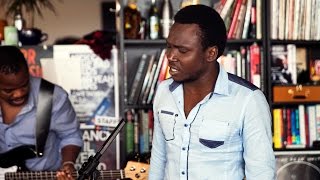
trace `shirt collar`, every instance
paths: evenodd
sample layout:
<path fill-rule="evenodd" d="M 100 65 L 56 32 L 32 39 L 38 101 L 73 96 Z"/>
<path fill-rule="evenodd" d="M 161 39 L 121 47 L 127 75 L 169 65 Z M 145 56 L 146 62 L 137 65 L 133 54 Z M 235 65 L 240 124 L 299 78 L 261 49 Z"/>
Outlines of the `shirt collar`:
<path fill-rule="evenodd" d="M 213 93 L 217 94 L 226 95 L 228 96 L 230 94 L 229 92 L 229 88 L 228 84 L 229 80 L 228 77 L 228 73 L 224 70 L 223 66 L 219 63 L 219 72 L 218 76 Z M 173 80 L 171 84 L 169 85 L 169 89 L 172 93 L 181 83 L 177 82 Z"/>
<path fill-rule="evenodd" d="M 218 77 L 216 81 L 215 88 L 213 93 L 217 94 L 226 95 L 228 96 L 230 94 L 229 89 L 229 83 L 228 74 L 220 63 L 219 64 L 219 72 Z"/>

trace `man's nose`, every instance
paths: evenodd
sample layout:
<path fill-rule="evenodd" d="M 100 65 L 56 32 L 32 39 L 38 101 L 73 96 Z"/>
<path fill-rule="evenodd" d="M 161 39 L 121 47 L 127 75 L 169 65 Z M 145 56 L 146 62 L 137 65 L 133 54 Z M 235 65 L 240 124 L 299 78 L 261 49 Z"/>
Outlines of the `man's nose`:
<path fill-rule="evenodd" d="M 166 52 L 167 59 L 170 61 L 176 61 L 177 60 L 176 51 L 175 49 L 171 48 L 172 49 L 168 49 Z"/>

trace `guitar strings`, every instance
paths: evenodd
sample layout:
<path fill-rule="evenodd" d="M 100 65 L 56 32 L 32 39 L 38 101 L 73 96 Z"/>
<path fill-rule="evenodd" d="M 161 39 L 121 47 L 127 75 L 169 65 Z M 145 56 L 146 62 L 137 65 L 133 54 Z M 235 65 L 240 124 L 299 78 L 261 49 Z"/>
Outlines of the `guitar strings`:
<path fill-rule="evenodd" d="M 46 180 L 47 178 L 51 178 L 56 177 L 56 174 L 58 174 L 54 171 L 48 171 L 46 172 L 20 172 L 16 173 L 12 172 L 5 173 L 5 179 L 11 180 L 24 179 L 28 178 L 27 179 L 31 178 L 34 180 Z M 135 175 L 139 175 L 139 174 L 134 172 L 114 171 L 110 170 L 112 171 L 104 172 L 105 171 L 100 172 L 99 180 L 100 178 L 104 179 L 106 178 L 110 179 L 129 178 L 132 176 L 135 177 Z M 71 175 L 74 177 L 78 177 L 78 173 L 77 172 L 73 172 Z"/>

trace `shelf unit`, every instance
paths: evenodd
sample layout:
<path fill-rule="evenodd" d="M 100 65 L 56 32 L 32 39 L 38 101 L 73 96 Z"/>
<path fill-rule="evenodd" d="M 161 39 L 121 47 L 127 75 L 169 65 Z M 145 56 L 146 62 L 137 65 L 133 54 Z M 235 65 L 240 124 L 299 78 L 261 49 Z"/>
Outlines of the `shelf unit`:
<path fill-rule="evenodd" d="M 265 2 L 266 12 L 266 30 L 265 28 L 266 39 L 267 53 L 266 51 L 267 59 L 267 74 L 271 74 L 272 60 L 272 46 L 279 45 L 284 45 L 293 44 L 298 48 L 303 47 L 307 49 L 306 57 L 307 69 L 307 73 L 309 73 L 309 57 L 308 53 L 309 49 L 318 48 L 320 47 L 320 42 L 316 40 L 293 40 L 285 39 L 281 40 L 277 39 L 272 39 L 272 29 L 271 24 L 272 18 L 276 18 L 276 16 L 272 15 L 272 1 Z M 288 99 L 288 101 L 274 102 L 275 94 L 274 87 L 288 88 L 288 94 L 290 89 L 298 88 L 296 86 L 300 86 L 305 89 L 309 87 L 316 88 L 320 87 L 320 86 L 312 83 L 308 81 L 299 82 L 296 84 L 273 84 L 272 81 L 271 76 L 265 76 L 268 77 L 268 99 L 270 106 L 272 112 L 276 108 L 280 108 L 284 107 L 289 108 L 296 107 L 299 105 L 309 106 L 310 105 L 320 104 L 320 98 L 312 100 L 308 99 L 303 99 L 304 98 L 310 98 L 308 97 L 300 97 L 301 99 Z M 320 147 L 293 148 L 287 148 L 275 148 L 275 155 L 288 154 L 320 154 Z"/>
<path fill-rule="evenodd" d="M 272 45 L 281 45 L 294 44 L 298 47 L 316 48 L 320 46 L 320 42 L 315 40 L 306 41 L 304 40 L 276 40 L 271 38 L 271 19 L 275 17 L 271 17 L 271 2 L 266 0 L 261 0 L 261 21 L 262 39 L 227 40 L 227 48 L 233 49 L 238 48 L 243 45 L 246 46 L 256 43 L 263 49 L 262 54 L 262 58 L 264 65 L 261 69 L 263 74 L 263 90 L 269 103 L 271 112 L 274 108 L 284 106 L 292 107 L 298 104 L 310 105 L 320 103 L 320 97 L 319 101 L 299 102 L 301 103 L 293 102 L 274 102 L 273 99 L 274 95 L 273 86 L 271 77 Z M 121 27 L 118 36 L 118 42 L 120 50 L 119 53 L 121 68 L 120 72 L 121 78 L 121 113 L 126 109 L 140 109 L 145 110 L 152 109 L 152 105 L 129 105 L 125 102 L 126 92 L 129 90 L 124 88 L 132 85 L 130 84 L 124 85 L 125 79 L 125 75 L 124 71 L 127 70 L 127 76 L 132 78 L 134 75 L 136 70 L 142 53 L 155 53 L 166 46 L 166 42 L 164 39 L 154 40 L 134 40 L 124 39 L 124 35 Z M 288 153 L 293 152 L 297 153 L 312 152 L 316 153 L 320 150 L 317 148 L 305 148 L 303 149 L 275 149 L 275 153 L 288 152 Z M 120 23 L 123 23 L 123 8 L 120 9 Z M 175 0 L 173 5 L 175 13 L 178 9 L 178 4 Z M 121 7 L 126 5 L 124 0 L 118 0 Z M 313 85 L 305 81 L 302 86 L 309 85 L 318 87 L 317 85 Z M 124 62 L 125 57 L 124 55 L 126 51 L 127 62 L 126 69 Z M 296 86 L 296 84 L 292 85 L 279 85 L 284 87 L 289 86 Z M 123 156 L 121 157 L 126 157 L 124 152 Z"/>
<path fill-rule="evenodd" d="M 120 63 L 120 75 L 121 79 L 120 88 L 121 92 L 120 96 L 121 104 L 120 103 L 121 108 L 120 109 L 123 115 L 126 109 L 140 109 L 145 110 L 152 109 L 152 105 L 131 105 L 127 104 L 125 100 L 128 93 L 128 89 L 131 85 L 128 77 L 132 78 L 135 74 L 142 53 L 155 53 L 162 49 L 166 47 L 166 42 L 164 39 L 154 40 L 140 40 L 124 39 L 124 33 L 123 28 L 119 28 L 118 35 L 118 40 Z M 267 50 L 266 22 L 266 16 L 264 12 L 266 12 L 266 1 L 262 0 L 261 11 L 262 15 L 261 19 L 262 39 L 231 39 L 227 41 L 227 48 L 233 49 L 237 49 L 241 46 L 249 46 L 256 42 L 263 49 L 262 54 L 262 58 L 264 61 L 267 60 L 268 55 Z M 120 27 L 121 27 L 124 20 L 123 13 L 124 15 L 123 9 L 126 4 L 126 0 L 117 0 L 120 5 Z M 267 80 L 263 80 L 264 93 L 268 96 L 269 88 Z M 174 12 L 177 12 L 179 5 L 179 1 L 172 1 Z M 122 146 L 122 157 L 126 157 L 125 148 L 126 147 Z M 268 72 L 266 69 L 263 73 L 263 77 L 267 77 Z M 125 159 L 121 159 L 122 164 L 125 164 L 126 160 Z M 122 144 L 125 144 L 124 140 L 122 137 Z M 125 66 L 125 57 L 127 63 Z M 127 83 L 125 86 L 125 81 Z"/>

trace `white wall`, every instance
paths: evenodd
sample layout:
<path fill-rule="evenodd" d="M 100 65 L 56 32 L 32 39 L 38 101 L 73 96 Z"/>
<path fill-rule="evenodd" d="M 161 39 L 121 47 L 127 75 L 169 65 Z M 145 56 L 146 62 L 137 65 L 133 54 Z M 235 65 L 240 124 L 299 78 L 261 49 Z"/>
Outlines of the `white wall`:
<path fill-rule="evenodd" d="M 111 2 L 115 0 L 60 0 L 54 0 L 53 2 L 55 5 L 56 15 L 52 12 L 46 9 L 43 10 L 43 18 L 36 16 L 35 18 L 34 27 L 38 28 L 49 35 L 49 39 L 44 44 L 53 44 L 57 38 L 62 38 L 68 36 L 75 36 L 80 38 L 89 33 L 93 31 L 102 29 L 101 4 L 103 2 Z M 5 17 L 4 12 L 5 10 L 0 9 L 0 19 Z M 8 19 L 8 23 L 12 23 L 10 19 Z"/>

